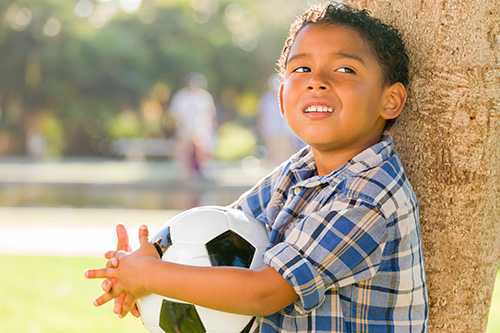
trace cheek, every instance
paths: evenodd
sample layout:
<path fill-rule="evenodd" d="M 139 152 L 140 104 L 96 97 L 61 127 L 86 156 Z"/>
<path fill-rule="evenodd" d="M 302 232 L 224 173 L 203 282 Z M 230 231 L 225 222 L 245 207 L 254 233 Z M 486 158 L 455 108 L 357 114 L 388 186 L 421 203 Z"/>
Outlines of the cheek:
<path fill-rule="evenodd" d="M 376 100 L 373 93 L 373 88 L 367 85 L 362 85 L 358 84 L 349 86 L 348 88 L 338 92 L 343 109 L 352 111 L 355 114 L 363 113 L 375 105 Z"/>
<path fill-rule="evenodd" d="M 287 85 L 284 87 L 283 94 L 283 101 L 285 109 L 285 113 L 290 112 L 292 109 L 295 104 L 296 106 L 297 100 L 298 98 L 297 93 L 294 92 L 294 87 L 291 85 Z"/>

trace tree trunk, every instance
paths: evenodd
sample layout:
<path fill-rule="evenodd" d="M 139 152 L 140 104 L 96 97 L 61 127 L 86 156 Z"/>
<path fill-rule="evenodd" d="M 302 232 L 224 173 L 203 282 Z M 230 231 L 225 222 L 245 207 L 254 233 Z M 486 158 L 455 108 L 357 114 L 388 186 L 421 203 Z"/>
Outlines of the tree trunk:
<path fill-rule="evenodd" d="M 485 332 L 497 265 L 500 258 L 499 163 L 500 138 L 499 123 L 499 54 L 498 39 L 500 2 L 496 0 L 408 0 L 384 1 L 351 0 L 355 6 L 369 9 L 375 16 L 397 27 L 403 33 L 412 61 L 410 95 L 407 106 L 392 132 L 406 169 L 419 198 L 428 284 L 430 295 L 430 333 Z"/>

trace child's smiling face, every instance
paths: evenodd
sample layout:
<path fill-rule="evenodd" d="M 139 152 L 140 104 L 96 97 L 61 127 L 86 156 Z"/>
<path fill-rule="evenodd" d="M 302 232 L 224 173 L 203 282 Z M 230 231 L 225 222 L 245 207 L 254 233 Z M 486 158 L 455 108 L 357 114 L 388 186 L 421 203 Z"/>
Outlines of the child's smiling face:
<path fill-rule="evenodd" d="M 382 69 L 370 47 L 361 37 L 358 32 L 348 27 L 329 24 L 308 24 L 298 33 L 290 50 L 283 81 L 280 91 L 280 102 L 283 113 L 293 131 L 316 151 L 361 150 L 377 142 L 384 128 L 385 120 L 397 115 L 387 115 L 384 110 L 391 98 L 386 98 L 388 86 L 384 85 Z"/>

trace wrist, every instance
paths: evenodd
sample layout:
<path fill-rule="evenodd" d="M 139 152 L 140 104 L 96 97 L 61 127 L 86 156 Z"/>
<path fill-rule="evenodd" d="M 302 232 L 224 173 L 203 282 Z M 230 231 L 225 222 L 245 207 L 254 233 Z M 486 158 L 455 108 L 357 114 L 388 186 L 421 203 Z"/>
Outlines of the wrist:
<path fill-rule="evenodd" d="M 157 257 L 147 257 L 143 268 L 142 271 L 143 280 L 142 287 L 142 292 L 144 295 L 148 295 L 152 293 L 153 293 L 153 286 L 154 282 L 153 281 L 154 277 L 156 274 L 158 264 L 161 263 L 161 260 L 156 258 Z"/>

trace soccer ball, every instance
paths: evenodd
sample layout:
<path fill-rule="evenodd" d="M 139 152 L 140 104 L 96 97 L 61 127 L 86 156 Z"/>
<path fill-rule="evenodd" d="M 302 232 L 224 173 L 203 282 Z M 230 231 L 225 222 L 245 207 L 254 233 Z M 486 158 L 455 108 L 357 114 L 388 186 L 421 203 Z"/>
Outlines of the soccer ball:
<path fill-rule="evenodd" d="M 216 206 L 206 206 L 188 210 L 175 216 L 165 224 L 151 242 L 156 243 L 164 250 L 161 260 L 181 264 L 199 266 L 234 266 L 255 269 L 263 266 L 263 255 L 269 244 L 268 236 L 264 225 L 257 221 L 252 220 L 239 210 Z M 144 326 L 152 333 L 240 333 L 248 333 L 257 326 L 255 317 L 217 311 L 181 301 L 153 294 L 138 300 L 138 305 Z"/>

